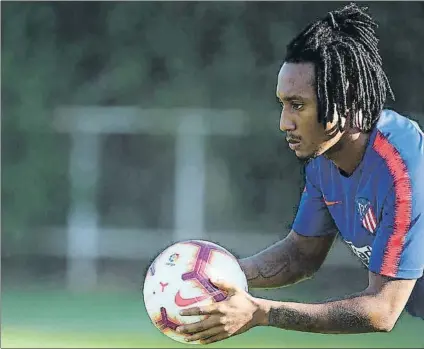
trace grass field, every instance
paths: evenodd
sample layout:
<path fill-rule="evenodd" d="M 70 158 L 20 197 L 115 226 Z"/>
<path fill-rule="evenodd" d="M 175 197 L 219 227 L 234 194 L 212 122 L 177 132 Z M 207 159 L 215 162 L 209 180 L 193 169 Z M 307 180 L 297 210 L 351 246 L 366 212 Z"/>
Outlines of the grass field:
<path fill-rule="evenodd" d="M 114 348 L 193 348 L 193 346 L 180 344 L 169 339 L 154 328 L 144 312 L 141 295 L 124 293 L 71 294 L 57 291 L 34 291 L 28 292 L 12 290 L 2 291 L 2 348 Z M 354 347 L 394 348 L 409 347 L 424 348 L 423 322 L 405 315 L 390 334 L 343 335 L 324 335 L 300 333 L 269 328 L 257 328 L 247 333 L 210 346 L 218 348 L 248 348 L 321 347 L 326 348 L 337 347 L 341 348 Z"/>

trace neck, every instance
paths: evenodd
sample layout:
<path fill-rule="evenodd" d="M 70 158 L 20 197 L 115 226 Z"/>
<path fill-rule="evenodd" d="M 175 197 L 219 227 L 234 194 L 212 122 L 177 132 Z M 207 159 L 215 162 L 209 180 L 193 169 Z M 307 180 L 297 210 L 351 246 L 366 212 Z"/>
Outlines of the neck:
<path fill-rule="evenodd" d="M 341 170 L 349 175 L 353 173 L 360 163 L 361 162 L 368 144 L 368 142 L 370 135 L 369 133 L 362 133 L 355 131 L 357 132 L 346 132 L 339 141 L 330 149 L 324 154 L 330 160 Z"/>

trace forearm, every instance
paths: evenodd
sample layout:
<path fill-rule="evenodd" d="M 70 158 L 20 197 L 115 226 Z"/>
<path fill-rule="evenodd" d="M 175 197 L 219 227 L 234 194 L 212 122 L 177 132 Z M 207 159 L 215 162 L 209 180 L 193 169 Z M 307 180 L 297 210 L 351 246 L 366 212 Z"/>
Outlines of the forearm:
<path fill-rule="evenodd" d="M 249 288 L 266 288 L 281 287 L 296 283 L 313 275 L 317 268 L 317 264 L 304 252 L 297 247 L 290 237 L 287 238 L 271 246 L 265 250 L 257 254 L 239 261 L 242 268 L 246 275 L 248 282 Z"/>
<path fill-rule="evenodd" d="M 288 302 L 278 302 L 258 299 L 263 314 L 263 325 L 281 328 L 287 330 L 292 330 L 306 332 L 333 334 L 345 334 L 379 332 L 389 332 L 395 324 L 390 323 L 381 302 L 377 302 L 374 296 L 364 293 L 360 293 L 343 299 L 317 304 L 307 304 Z"/>

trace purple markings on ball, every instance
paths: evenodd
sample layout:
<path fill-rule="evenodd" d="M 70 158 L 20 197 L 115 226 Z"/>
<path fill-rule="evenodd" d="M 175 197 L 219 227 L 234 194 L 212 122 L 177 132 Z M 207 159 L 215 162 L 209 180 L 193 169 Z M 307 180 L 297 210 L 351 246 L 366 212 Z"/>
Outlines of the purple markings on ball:
<path fill-rule="evenodd" d="M 218 302 L 225 300 L 227 298 L 225 294 L 213 285 L 205 274 L 205 268 L 212 250 L 219 250 L 217 247 L 207 244 L 195 241 L 191 241 L 187 243 L 201 247 L 197 257 L 194 269 L 193 271 L 182 274 L 182 279 L 185 281 L 193 279 L 197 280 L 206 290 L 210 294 L 211 294 L 215 301 Z"/>
<path fill-rule="evenodd" d="M 160 308 L 161 314 L 161 318 L 157 323 L 157 324 L 160 328 L 163 332 L 163 330 L 168 328 L 175 331 L 179 325 L 179 324 L 176 323 L 170 320 L 167 315 L 166 309 L 163 307 Z"/>
<path fill-rule="evenodd" d="M 155 263 L 153 263 L 150 268 L 151 269 L 149 269 L 152 276 L 155 274 Z"/>
<path fill-rule="evenodd" d="M 152 276 L 155 275 L 156 269 L 156 264 L 157 260 L 161 254 L 158 256 L 157 256 L 151 264 L 151 267 L 150 265 L 149 270 Z"/>

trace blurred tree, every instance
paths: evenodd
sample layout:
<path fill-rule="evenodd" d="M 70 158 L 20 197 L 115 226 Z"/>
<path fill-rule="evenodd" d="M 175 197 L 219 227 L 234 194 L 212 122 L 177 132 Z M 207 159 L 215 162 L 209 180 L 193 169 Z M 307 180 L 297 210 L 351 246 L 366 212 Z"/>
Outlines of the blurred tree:
<path fill-rule="evenodd" d="M 271 149 L 279 149 L 281 138 L 278 134 L 279 109 L 274 96 L 276 78 L 288 41 L 310 21 L 345 3 L 300 2 L 40 2 L 2 2 L 2 169 L 2 217 L 3 237 L 18 241 L 26 227 L 44 224 L 58 224 L 64 221 L 68 202 L 67 183 L 68 139 L 64 136 L 50 133 L 50 123 L 55 107 L 65 104 L 102 105 L 140 105 L 144 107 L 166 107 L 191 106 L 217 108 L 243 108 L 251 117 L 255 131 L 275 132 L 275 136 L 258 142 L 253 138 L 245 140 L 244 146 L 237 154 L 242 155 L 248 148 L 249 158 L 229 175 L 230 181 L 238 182 L 237 176 L 246 176 L 244 184 L 231 186 L 233 198 L 231 205 L 245 207 L 246 218 L 256 212 L 262 212 L 264 219 L 276 219 L 278 211 L 269 208 L 279 200 L 280 190 L 271 191 L 267 188 L 276 186 L 281 172 L 287 173 L 286 165 L 277 161 L 279 154 L 272 154 Z M 372 3 L 370 11 L 381 25 L 378 30 L 383 59 L 397 98 L 395 105 L 401 112 L 423 111 L 422 84 L 424 51 L 421 44 L 424 39 L 423 22 L 424 7 L 419 3 L 385 3 Z M 254 202 L 255 190 L 266 193 L 261 199 Z M 265 179 L 259 179 L 248 170 L 253 166 L 261 178 L 266 173 Z"/>
<path fill-rule="evenodd" d="M 2 235 L 5 240 L 18 243 L 25 228 L 44 221 L 54 221 L 64 217 L 66 198 L 66 162 L 65 153 L 58 151 L 62 145 L 57 136 L 48 133 L 51 110 L 59 91 L 66 89 L 68 81 L 66 73 L 60 65 L 55 44 L 55 16 L 50 5 L 46 3 L 9 3 L 2 3 L 2 15 L 6 20 L 2 20 L 2 185 Z M 29 243 L 26 247 L 31 248 L 31 237 L 25 237 Z"/>

